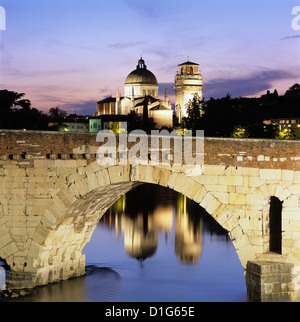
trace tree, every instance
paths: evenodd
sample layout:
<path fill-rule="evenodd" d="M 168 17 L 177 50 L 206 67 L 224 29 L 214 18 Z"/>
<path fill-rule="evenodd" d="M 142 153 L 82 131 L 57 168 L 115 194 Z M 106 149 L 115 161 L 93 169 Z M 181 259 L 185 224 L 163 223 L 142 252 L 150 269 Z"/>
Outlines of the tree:
<path fill-rule="evenodd" d="M 292 99 L 300 99 L 300 84 L 297 83 L 295 84 L 288 89 L 285 94 L 286 97 Z"/>
<path fill-rule="evenodd" d="M 249 136 L 249 132 L 248 134 L 247 129 L 241 126 L 237 125 L 234 129 L 231 136 L 237 138 L 248 138 Z"/>
<path fill-rule="evenodd" d="M 201 100 L 200 96 L 196 93 L 193 97 L 193 99 L 188 101 L 187 106 L 187 111 L 188 117 L 184 117 L 182 121 L 182 127 L 185 128 L 190 129 L 194 131 L 197 129 L 201 129 L 201 119 L 204 114 L 203 106 L 204 102 Z"/>
<path fill-rule="evenodd" d="M 18 93 L 13 91 L 9 91 L 5 89 L 6 90 L 0 90 L 0 112 L 6 111 L 7 112 L 11 111 L 17 106 L 24 106 L 24 104 L 30 102 L 29 100 L 22 100 L 20 99 L 26 95 L 23 93 Z"/>
<path fill-rule="evenodd" d="M 22 93 L 19 93 L 11 91 L 9 91 L 5 89 L 6 90 L 0 90 L 0 128 L 4 129 L 8 129 L 13 128 L 14 118 L 13 116 L 14 108 L 19 105 L 20 99 L 26 94 Z"/>
<path fill-rule="evenodd" d="M 202 116 L 204 113 L 203 109 L 202 108 L 202 103 L 203 103 L 199 95 L 196 93 L 191 101 L 190 99 L 187 106 L 187 109 L 188 117 L 193 120 L 199 120 Z"/>
<path fill-rule="evenodd" d="M 23 98 L 26 95 L 23 93 L 18 93 L 13 91 L 9 91 L 5 89 L 6 90 L 0 90 L 0 128 L 5 129 L 23 129 L 42 130 L 47 129 L 48 121 L 48 117 L 43 113 L 34 108 L 31 108 L 31 101 Z"/>
<path fill-rule="evenodd" d="M 300 92 L 300 84 L 296 83 L 294 85 L 289 88 L 287 92 Z"/>
<path fill-rule="evenodd" d="M 284 129 L 278 133 L 277 137 L 275 138 L 286 140 L 295 140 L 296 138 L 294 131 L 292 129 L 288 129 L 286 128 Z"/>
<path fill-rule="evenodd" d="M 53 122 L 61 123 L 67 115 L 67 112 L 64 111 L 59 108 L 60 107 L 56 107 L 54 108 L 50 108 L 49 113 L 50 120 Z"/>

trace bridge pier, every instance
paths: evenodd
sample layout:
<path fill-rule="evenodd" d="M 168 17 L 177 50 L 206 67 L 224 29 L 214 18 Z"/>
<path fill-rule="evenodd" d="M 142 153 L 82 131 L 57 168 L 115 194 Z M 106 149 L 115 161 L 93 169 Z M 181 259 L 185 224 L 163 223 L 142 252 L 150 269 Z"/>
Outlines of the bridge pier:
<path fill-rule="evenodd" d="M 248 302 L 288 302 L 293 301 L 295 293 L 294 285 L 293 281 L 295 277 L 293 274 L 294 265 L 289 263 L 258 261 L 247 261 L 246 274 L 247 296 Z"/>
<path fill-rule="evenodd" d="M 6 282 L 7 288 L 13 290 L 30 289 L 38 286 L 42 286 L 46 285 L 50 283 L 54 283 L 71 278 L 77 277 L 85 275 L 85 255 L 81 254 L 78 259 L 70 259 L 64 262 L 58 263 L 54 265 L 50 265 L 38 268 L 30 267 L 25 267 L 23 271 L 13 271 L 13 270 L 9 273 L 9 277 Z"/>

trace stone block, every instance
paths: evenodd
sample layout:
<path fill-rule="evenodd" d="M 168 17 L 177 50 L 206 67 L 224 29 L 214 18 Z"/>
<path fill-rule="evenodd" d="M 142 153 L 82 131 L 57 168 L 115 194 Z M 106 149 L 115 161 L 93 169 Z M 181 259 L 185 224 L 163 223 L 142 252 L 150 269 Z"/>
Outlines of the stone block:
<path fill-rule="evenodd" d="M 203 174 L 206 175 L 216 175 L 216 176 L 220 175 L 224 175 L 225 173 L 225 166 L 215 165 L 207 165 L 205 164 L 203 168 Z"/>
<path fill-rule="evenodd" d="M 96 171 L 95 176 L 98 182 L 98 187 L 100 187 L 108 185 L 110 183 L 110 179 L 107 172 L 105 172 L 102 170 L 101 170 L 97 172 Z"/>
<path fill-rule="evenodd" d="M 259 177 L 259 169 L 257 168 L 241 168 L 241 175 L 245 177 L 245 176 L 248 177 Z"/>
<path fill-rule="evenodd" d="M 229 204 L 229 193 L 225 192 L 213 192 L 213 194 L 221 203 L 226 205 Z"/>
<path fill-rule="evenodd" d="M 228 220 L 225 221 L 222 226 L 224 228 L 229 232 L 231 231 L 238 226 L 237 219 L 232 216 L 231 215 L 228 219 Z"/>
<path fill-rule="evenodd" d="M 178 173 L 171 173 L 170 177 L 169 175 L 168 187 L 171 189 L 173 189 L 178 175 Z"/>
<path fill-rule="evenodd" d="M 300 171 L 295 171 L 294 174 L 294 183 L 300 183 Z"/>
<path fill-rule="evenodd" d="M 182 174 L 178 174 L 176 180 L 174 184 L 174 190 L 181 193 L 186 196 L 190 195 L 189 196 L 189 198 L 193 197 L 194 195 L 197 191 L 199 186 L 200 186 L 198 182 L 194 181 L 193 179 Z"/>
<path fill-rule="evenodd" d="M 218 208 L 221 204 L 219 200 L 214 197 L 211 193 L 207 193 L 203 199 L 200 203 L 200 206 L 204 208 L 209 214 L 214 215 L 214 213 Z"/>
<path fill-rule="evenodd" d="M 266 183 L 258 177 L 249 177 L 249 179 L 248 184 L 250 188 L 256 188 L 261 186 Z"/>
<path fill-rule="evenodd" d="M 284 170 L 283 168 L 282 173 L 282 180 L 285 181 L 293 181 L 294 177 L 294 171 L 290 170 Z"/>
<path fill-rule="evenodd" d="M 204 185 L 207 190 L 207 191 L 212 192 L 228 192 L 228 186 L 226 185 L 219 185 L 221 184 L 214 185 L 210 184 L 206 184 Z"/>
<path fill-rule="evenodd" d="M 289 190 L 291 194 L 300 195 L 300 184 L 295 184 L 290 186 L 289 185 L 288 190 Z"/>
<path fill-rule="evenodd" d="M 266 202 L 267 204 L 269 199 L 266 199 L 263 194 L 259 191 L 256 191 L 256 192 L 249 194 L 246 195 L 246 204 L 249 206 L 262 206 L 266 204 Z"/>
<path fill-rule="evenodd" d="M 198 189 L 193 198 L 193 199 L 196 203 L 200 203 L 207 193 L 207 190 L 204 188 L 205 187 L 200 185 Z"/>
<path fill-rule="evenodd" d="M 281 180 L 281 170 L 279 169 L 260 169 L 260 179 L 263 180 Z"/>
<path fill-rule="evenodd" d="M 287 208 L 298 208 L 299 206 L 299 195 L 294 195 L 290 196 L 284 200 L 284 207 Z M 299 211 L 300 213 L 300 209 L 299 207 Z"/>
<path fill-rule="evenodd" d="M 217 185 L 218 183 L 218 176 L 214 175 L 208 175 L 202 174 L 204 175 L 198 176 L 193 177 L 195 181 L 199 182 L 200 184 L 204 184 L 204 185 L 208 184 L 213 185 Z"/>
<path fill-rule="evenodd" d="M 33 240 L 38 243 L 38 244 L 43 245 L 44 241 L 45 241 L 47 236 L 49 232 L 48 228 L 40 224 L 41 225 L 38 225 L 34 234 L 33 235 Z"/>
<path fill-rule="evenodd" d="M 12 255 L 13 255 L 18 252 L 18 249 L 15 242 L 13 241 L 10 242 L 4 246 L 3 245 L 2 249 L 3 254 L 4 252 L 5 258 L 7 258 Z"/>
<path fill-rule="evenodd" d="M 166 169 L 161 169 L 160 177 L 159 182 L 159 184 L 165 187 L 167 187 L 168 182 L 171 174 L 171 171 Z"/>
<path fill-rule="evenodd" d="M 247 204 L 247 194 L 237 193 L 229 193 L 229 203 L 232 205 L 243 205 Z"/>
<path fill-rule="evenodd" d="M 152 183 L 157 184 L 159 183 L 161 175 L 161 168 L 157 167 L 153 167 L 152 174 Z"/>
<path fill-rule="evenodd" d="M 225 169 L 225 175 L 228 176 L 241 176 L 242 174 L 242 169 L 243 168 L 239 167 L 230 166 Z"/>
<path fill-rule="evenodd" d="M 239 186 L 243 185 L 243 177 L 241 176 L 235 176 L 230 175 L 226 176 L 219 176 L 219 184 L 224 185 L 232 185 L 236 186 L 239 185 Z"/>
<path fill-rule="evenodd" d="M 11 241 L 12 243 L 12 239 L 10 234 L 8 233 L 5 234 L 0 236 L 0 246 L 2 247 L 10 243 Z"/>
<path fill-rule="evenodd" d="M 89 190 L 94 190 L 98 188 L 99 188 L 99 183 L 97 178 L 95 174 L 93 173 L 87 173 L 87 179 L 88 179 L 87 181 L 90 188 Z M 113 181 L 117 182 L 116 181 L 116 178 L 114 178 L 112 173 L 110 176 L 111 179 L 113 177 Z"/>
<path fill-rule="evenodd" d="M 229 233 L 230 238 L 233 240 L 235 240 L 243 236 L 244 234 L 244 233 L 241 227 L 238 225 L 239 226 L 235 226 Z"/>

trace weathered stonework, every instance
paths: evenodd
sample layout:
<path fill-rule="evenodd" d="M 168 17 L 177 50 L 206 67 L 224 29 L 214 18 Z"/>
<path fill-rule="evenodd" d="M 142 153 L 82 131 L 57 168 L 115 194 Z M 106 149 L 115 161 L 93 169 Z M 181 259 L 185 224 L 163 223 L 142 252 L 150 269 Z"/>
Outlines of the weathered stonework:
<path fill-rule="evenodd" d="M 293 295 L 294 291 L 293 286 L 293 276 L 292 272 L 293 266 L 292 264 L 268 262 L 248 262 L 246 270 L 247 298 L 248 302 L 288 302 L 293 300 Z"/>
<path fill-rule="evenodd" d="M 187 165 L 131 165 L 99 166 L 96 160 L 96 155 L 99 145 L 96 141 L 96 135 L 42 132 L 0 131 L 0 256 L 6 260 L 11 269 L 11 275 L 8 283 L 11 288 L 28 288 L 85 274 L 85 257 L 82 250 L 89 240 L 98 222 L 107 209 L 121 196 L 141 183 L 149 183 L 161 185 L 182 193 L 199 204 L 223 227 L 227 230 L 244 269 L 249 261 L 262 261 L 292 264 L 296 267 L 300 266 L 300 141 L 286 142 L 271 140 L 205 139 L 205 164 L 201 175 L 187 176 Z M 273 195 L 282 201 L 282 254 L 269 253 L 269 200 Z M 298 270 L 294 269 L 292 285 L 294 289 L 300 286 Z"/>

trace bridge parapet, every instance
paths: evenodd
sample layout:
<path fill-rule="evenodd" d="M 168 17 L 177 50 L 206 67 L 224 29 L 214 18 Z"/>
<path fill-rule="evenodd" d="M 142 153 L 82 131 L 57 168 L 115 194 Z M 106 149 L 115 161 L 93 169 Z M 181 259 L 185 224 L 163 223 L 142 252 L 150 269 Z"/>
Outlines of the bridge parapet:
<path fill-rule="evenodd" d="M 54 160 L 59 159 L 63 160 L 82 159 L 91 160 L 87 162 L 95 161 L 98 148 L 104 144 L 96 141 L 97 134 L 93 133 L 75 133 L 28 131 L 20 131 L 0 130 L 0 161 L 13 160 L 18 162 L 20 166 L 28 166 L 32 165 L 31 160 L 42 159 Z M 298 171 L 300 170 L 300 141 L 253 139 L 223 138 L 207 138 L 204 138 L 204 164 L 211 165 L 220 165 L 240 167 L 247 167 L 263 169 L 284 169 Z M 173 164 L 172 157 L 174 150 L 173 140 L 171 140 L 170 148 L 170 164 Z M 127 147 L 129 150 L 136 144 L 132 142 L 128 142 Z M 193 144 L 193 152 L 196 151 L 196 142 L 194 139 Z M 151 136 L 149 136 L 149 150 L 151 147 Z M 118 149 L 118 136 L 116 136 L 117 146 Z"/>

